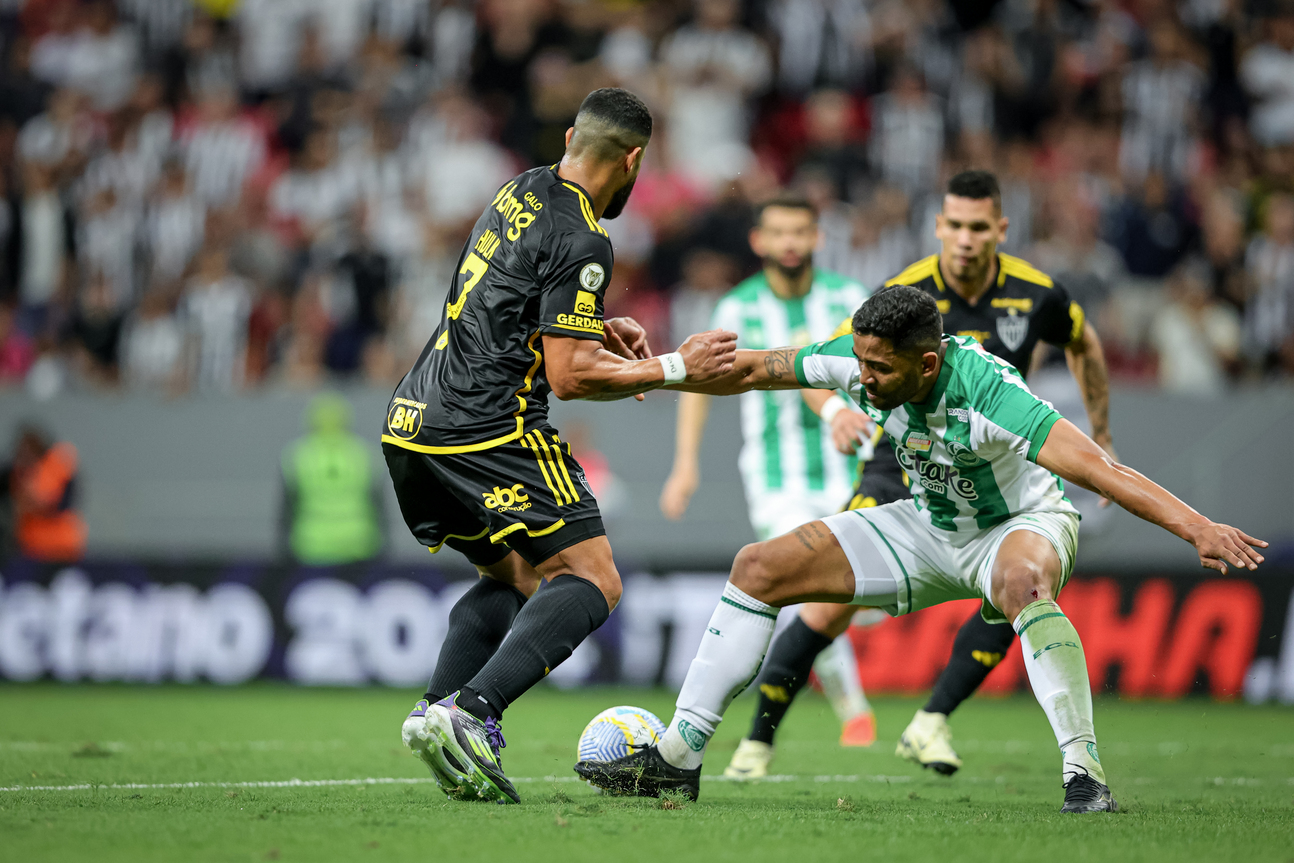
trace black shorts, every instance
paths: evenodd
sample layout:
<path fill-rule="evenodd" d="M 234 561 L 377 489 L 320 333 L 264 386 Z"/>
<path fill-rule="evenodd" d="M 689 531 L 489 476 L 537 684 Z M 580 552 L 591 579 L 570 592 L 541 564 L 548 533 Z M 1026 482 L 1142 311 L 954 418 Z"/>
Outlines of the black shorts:
<path fill-rule="evenodd" d="M 582 541 L 606 534 L 597 504 L 587 484 L 583 470 L 553 429 L 545 427 L 531 430 L 520 439 L 482 451 L 448 454 L 427 454 L 384 443 L 382 447 L 403 517 L 415 538 L 434 553 L 446 544 L 465 555 L 474 565 L 486 566 L 498 562 L 514 549 L 533 566 Z"/>
<path fill-rule="evenodd" d="M 868 508 L 910 498 L 909 477 L 899 464 L 888 437 L 882 431 L 875 443 L 875 455 L 871 460 L 859 463 L 858 477 L 850 500 L 844 510 Z"/>

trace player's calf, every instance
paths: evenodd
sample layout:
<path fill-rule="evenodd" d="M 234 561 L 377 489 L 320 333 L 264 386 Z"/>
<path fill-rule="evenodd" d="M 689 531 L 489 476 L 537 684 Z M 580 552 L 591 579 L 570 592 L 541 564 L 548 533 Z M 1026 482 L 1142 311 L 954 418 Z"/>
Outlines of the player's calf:
<path fill-rule="evenodd" d="M 1067 789 L 1067 807 L 1077 794 L 1079 808 L 1064 811 L 1104 811 L 1114 809 L 1096 747 L 1090 686 L 1084 652 L 1077 632 L 1054 598 L 1062 584 L 1062 567 L 1057 549 L 1048 537 L 1030 530 L 1018 530 L 1007 535 L 1000 544 L 992 574 L 992 604 L 1007 616 L 1020 639 L 1025 665 L 1034 694 L 1049 720 L 1062 754 L 1062 781 Z"/>

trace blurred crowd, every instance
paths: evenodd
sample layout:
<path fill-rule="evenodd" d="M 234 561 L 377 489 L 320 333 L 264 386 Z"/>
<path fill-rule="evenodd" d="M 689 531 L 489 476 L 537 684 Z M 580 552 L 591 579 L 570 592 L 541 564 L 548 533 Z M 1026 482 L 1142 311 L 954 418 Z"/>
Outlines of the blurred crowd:
<path fill-rule="evenodd" d="M 752 202 L 792 186 L 819 206 L 824 237 L 815 262 L 874 286 L 937 247 L 932 232 L 943 181 L 964 166 L 997 171 L 1011 228 L 1005 247 L 1061 280 L 1099 326 L 1115 379 L 1154 382 L 1186 392 L 1218 392 L 1236 381 L 1294 377 L 1294 0 L 481 0 L 0 0 L 0 382 L 48 398 L 70 390 L 237 391 L 268 385 L 314 386 L 330 378 L 399 379 L 440 319 L 460 247 L 480 210 L 513 173 L 561 158 L 564 134 L 586 92 L 607 84 L 632 88 L 652 106 L 658 128 L 626 213 L 607 223 L 617 254 L 607 313 L 635 315 L 662 348 L 705 326 L 716 299 L 757 266 L 746 243 Z"/>

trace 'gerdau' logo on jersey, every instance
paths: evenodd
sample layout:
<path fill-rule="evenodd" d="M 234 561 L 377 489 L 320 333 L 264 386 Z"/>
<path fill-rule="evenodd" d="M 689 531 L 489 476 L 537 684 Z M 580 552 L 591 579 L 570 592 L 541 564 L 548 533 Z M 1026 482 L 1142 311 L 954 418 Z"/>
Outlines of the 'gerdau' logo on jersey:
<path fill-rule="evenodd" d="M 932 493 L 944 495 L 952 495 L 967 501 L 973 501 L 979 497 L 971 480 L 962 476 L 955 468 L 937 463 L 920 457 L 913 451 L 905 447 L 900 447 L 896 451 L 899 462 L 906 471 L 916 474 L 922 486 Z"/>

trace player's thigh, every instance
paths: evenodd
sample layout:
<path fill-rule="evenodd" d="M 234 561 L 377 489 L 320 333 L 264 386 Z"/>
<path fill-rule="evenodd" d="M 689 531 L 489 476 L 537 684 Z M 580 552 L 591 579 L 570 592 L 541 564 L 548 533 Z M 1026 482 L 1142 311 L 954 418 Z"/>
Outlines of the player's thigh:
<path fill-rule="evenodd" d="M 503 563 L 510 553 L 509 548 L 489 542 L 492 527 L 457 496 L 444 483 L 431 464 L 427 455 L 384 443 L 382 448 L 402 516 L 413 536 L 435 554 L 446 544 L 463 554 L 472 563 L 483 570 L 504 569 Z"/>
<path fill-rule="evenodd" d="M 1041 600 L 1055 600 L 1068 574 L 1054 539 L 1046 533 L 1024 526 L 1016 526 L 1004 535 L 998 544 L 989 569 L 990 586 L 987 595 L 993 606 L 1009 621 L 1013 621 L 1025 606 Z"/>
<path fill-rule="evenodd" d="M 960 576 L 946 539 L 935 535 L 917 510 L 914 501 L 908 499 L 879 506 L 845 511 L 823 521 L 837 537 L 849 558 L 855 577 L 854 605 L 879 608 L 893 617 L 947 601 L 979 596 L 973 569 Z"/>
<path fill-rule="evenodd" d="M 730 580 L 735 586 L 759 600 L 778 607 L 800 602 L 848 602 L 853 596 L 853 571 L 839 541 L 821 521 L 813 521 L 774 539 L 748 545 L 739 551 L 733 565 Z"/>

